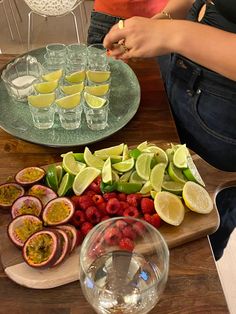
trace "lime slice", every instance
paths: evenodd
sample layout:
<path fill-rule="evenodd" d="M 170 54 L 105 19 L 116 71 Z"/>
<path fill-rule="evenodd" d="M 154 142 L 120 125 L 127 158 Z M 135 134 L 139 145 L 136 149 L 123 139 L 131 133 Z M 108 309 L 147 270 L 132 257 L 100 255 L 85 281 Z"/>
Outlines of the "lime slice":
<path fill-rule="evenodd" d="M 102 155 L 98 154 L 100 155 L 96 156 L 105 161 L 109 156 L 111 160 L 111 162 L 112 164 L 117 163 L 122 161 L 122 156 L 114 155 L 109 155 L 111 156 L 106 155 Z"/>
<path fill-rule="evenodd" d="M 88 147 L 85 147 L 84 154 L 84 159 L 86 163 L 88 166 L 96 168 L 101 170 L 102 169 L 104 165 L 104 161 L 100 158 L 92 154 Z"/>
<path fill-rule="evenodd" d="M 168 171 L 169 176 L 170 176 L 173 181 L 185 183 L 187 181 L 181 169 L 178 168 L 174 166 L 173 162 L 169 162 Z"/>
<path fill-rule="evenodd" d="M 151 162 L 153 158 L 154 154 L 152 153 L 143 153 L 137 158 L 135 167 L 137 172 L 140 177 L 147 181 L 149 180 L 151 171 Z"/>
<path fill-rule="evenodd" d="M 99 157 L 102 158 L 99 156 L 106 156 L 108 157 L 114 155 L 121 155 L 123 151 L 124 145 L 123 143 L 121 144 L 98 150 L 97 149 L 94 153 L 94 155 Z"/>
<path fill-rule="evenodd" d="M 129 171 L 134 167 L 135 162 L 134 161 L 134 157 L 133 159 L 132 157 L 128 159 L 112 165 L 113 169 L 117 170 L 119 172 L 123 172 L 121 173 Z"/>
<path fill-rule="evenodd" d="M 182 195 L 185 203 L 188 208 L 193 211 L 199 213 L 203 214 L 207 214 L 210 213 L 213 209 L 213 203 L 211 198 L 208 192 L 200 185 L 194 182 L 190 181 L 188 181 L 184 186 Z"/>
<path fill-rule="evenodd" d="M 142 151 L 148 147 L 148 143 L 149 142 L 145 141 L 141 143 L 137 146 L 137 150 L 138 148 L 141 152 Z"/>
<path fill-rule="evenodd" d="M 168 164 L 168 157 L 165 151 L 161 148 L 157 146 L 151 146 L 143 150 L 143 152 L 150 152 L 155 154 L 155 158 L 158 164 L 159 163 L 163 163 Z"/>
<path fill-rule="evenodd" d="M 109 71 L 92 71 L 90 70 L 86 72 L 87 76 L 88 79 L 93 82 L 98 83 L 107 82 L 105 81 L 109 80 L 110 76 L 111 76 L 111 72 Z"/>
<path fill-rule="evenodd" d="M 103 166 L 102 171 L 102 181 L 105 183 L 111 183 L 112 181 L 112 172 L 111 159 L 112 158 L 108 157 Z"/>
<path fill-rule="evenodd" d="M 46 74 L 44 75 L 42 75 L 42 79 L 45 81 L 54 81 L 58 80 L 56 81 L 60 80 L 63 74 L 63 70 L 61 69 L 57 70 Z"/>
<path fill-rule="evenodd" d="M 187 158 L 189 154 L 189 152 L 185 144 L 179 146 L 174 153 L 173 158 L 173 162 L 176 167 L 179 168 L 184 169 L 182 168 L 187 168 Z"/>
<path fill-rule="evenodd" d="M 137 148 L 133 149 L 129 152 L 130 157 L 134 157 L 132 158 L 137 159 L 139 155 L 141 155 L 142 152 Z"/>
<path fill-rule="evenodd" d="M 75 159 L 73 152 L 69 152 L 65 154 L 63 158 L 62 166 L 64 169 L 64 170 L 70 174 L 75 175 L 77 174 L 86 167 L 86 164 L 80 162 Z"/>
<path fill-rule="evenodd" d="M 85 75 L 86 77 L 85 71 L 77 71 L 65 76 L 65 80 L 70 83 L 73 83 L 74 84 L 83 82 L 85 79 Z"/>
<path fill-rule="evenodd" d="M 107 94 L 110 88 L 110 85 L 108 84 L 100 84 L 102 85 L 90 86 L 86 86 L 85 88 L 85 92 L 86 92 L 95 96 L 103 96 Z"/>
<path fill-rule="evenodd" d="M 112 182 L 115 182 L 119 181 L 119 176 L 116 171 L 112 170 Z"/>
<path fill-rule="evenodd" d="M 48 107 L 54 103 L 55 99 L 55 93 L 52 93 L 48 94 L 44 94 L 32 95 L 28 96 L 28 101 L 31 105 L 35 107 L 42 108 Z"/>
<path fill-rule="evenodd" d="M 72 175 L 68 173 L 65 173 L 63 177 L 60 184 L 57 192 L 58 196 L 62 196 L 66 195 L 67 192 L 72 188 L 74 180 L 75 177 Z"/>
<path fill-rule="evenodd" d="M 73 190 L 76 195 L 81 195 L 90 184 L 100 175 L 101 171 L 96 168 L 92 167 L 87 167 L 83 169 L 76 175 L 76 176 L 73 183 Z"/>
<path fill-rule="evenodd" d="M 81 97 L 81 93 L 77 93 L 75 94 L 74 94 L 67 96 L 61 98 L 56 100 L 55 103 L 60 107 L 66 109 L 70 109 L 74 108 L 80 104 Z"/>
<path fill-rule="evenodd" d="M 172 225 L 176 226 L 180 225 L 184 218 L 185 210 L 183 205 L 181 201 L 178 196 L 171 193 L 170 192 L 162 191 L 163 192 L 158 192 L 155 197 L 154 202 L 155 209 L 157 213 L 163 221 Z"/>
<path fill-rule="evenodd" d="M 152 185 L 150 181 L 146 181 L 144 185 L 142 187 L 140 191 L 141 194 L 150 194 L 151 190 L 153 189 Z"/>
<path fill-rule="evenodd" d="M 88 105 L 92 108 L 98 109 L 99 108 L 103 107 L 107 101 L 106 99 L 95 96 L 85 92 L 84 95 L 84 97 Z"/>
<path fill-rule="evenodd" d="M 172 148 L 167 148 L 169 149 L 165 149 L 167 150 L 165 151 L 168 158 L 168 161 L 171 162 L 173 161 L 174 151 Z"/>
<path fill-rule="evenodd" d="M 123 182 L 128 182 L 132 173 L 132 170 L 131 170 L 127 172 L 126 172 L 122 175 L 120 176 L 119 180 Z"/>
<path fill-rule="evenodd" d="M 58 80 L 53 80 L 55 81 L 43 82 L 36 84 L 34 84 L 34 89 L 39 93 L 45 94 L 54 92 L 55 90 L 58 86 Z"/>
<path fill-rule="evenodd" d="M 155 196 L 156 196 L 158 192 L 153 190 L 152 191 L 151 189 L 150 194 L 153 200 L 154 198 L 155 200 Z"/>
<path fill-rule="evenodd" d="M 202 185 L 203 186 L 205 186 L 205 184 L 199 173 L 197 168 L 193 161 L 191 156 L 189 155 L 187 159 L 187 162 L 188 168 L 183 170 L 183 172 L 185 176 L 188 180 L 193 181 Z"/>
<path fill-rule="evenodd" d="M 175 194 L 180 195 L 182 194 L 183 188 L 185 184 L 185 183 L 173 181 L 163 181 L 162 185 L 162 189 L 166 191 L 168 191 Z"/>
<path fill-rule="evenodd" d="M 161 191 L 161 188 L 164 176 L 166 165 L 165 163 L 158 163 L 152 170 L 150 176 L 150 181 L 152 186 L 154 190 L 158 192 Z"/>
<path fill-rule="evenodd" d="M 131 157 L 133 157 L 129 155 L 129 151 L 128 146 L 129 145 L 125 144 L 123 150 L 122 157 L 122 161 L 124 161 L 130 158 Z"/>
<path fill-rule="evenodd" d="M 139 176 L 136 170 L 134 171 L 133 171 L 130 177 L 129 182 L 132 183 L 137 183 L 144 184 L 146 181 Z"/>
<path fill-rule="evenodd" d="M 74 158 L 78 161 L 79 161 L 83 163 L 85 163 L 84 157 L 84 153 L 73 153 Z M 66 154 L 61 154 L 62 159 Z"/>
<path fill-rule="evenodd" d="M 139 192 L 142 186 L 141 184 L 135 183 L 131 183 L 118 181 L 117 184 L 117 188 L 116 186 L 117 191 L 121 192 L 122 193 L 130 194 Z"/>
<path fill-rule="evenodd" d="M 58 187 L 58 181 L 56 165 L 52 164 L 53 165 L 49 165 L 46 172 L 46 182 L 48 183 L 49 187 L 50 187 L 55 191 L 57 191 Z"/>
<path fill-rule="evenodd" d="M 64 85 L 60 86 L 61 91 L 65 94 L 67 95 L 71 95 L 77 93 L 82 92 L 84 88 L 84 82 L 81 82 L 81 83 L 70 85 Z"/>
<path fill-rule="evenodd" d="M 58 184 L 61 182 L 63 174 L 63 169 L 61 165 L 57 165 L 56 168 L 57 176 L 58 180 Z"/>

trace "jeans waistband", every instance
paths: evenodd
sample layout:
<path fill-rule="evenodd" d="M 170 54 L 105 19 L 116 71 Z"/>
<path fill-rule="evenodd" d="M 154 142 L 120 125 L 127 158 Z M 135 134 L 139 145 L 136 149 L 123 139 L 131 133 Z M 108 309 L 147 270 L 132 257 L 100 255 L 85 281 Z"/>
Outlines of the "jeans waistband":
<path fill-rule="evenodd" d="M 215 72 L 209 70 L 193 62 L 182 56 L 177 54 L 173 54 L 171 61 L 172 66 L 171 71 L 180 79 L 188 84 L 189 90 L 194 91 L 198 89 L 206 90 L 215 94 L 221 96 L 232 99 L 236 101 L 236 81 L 231 80 Z"/>

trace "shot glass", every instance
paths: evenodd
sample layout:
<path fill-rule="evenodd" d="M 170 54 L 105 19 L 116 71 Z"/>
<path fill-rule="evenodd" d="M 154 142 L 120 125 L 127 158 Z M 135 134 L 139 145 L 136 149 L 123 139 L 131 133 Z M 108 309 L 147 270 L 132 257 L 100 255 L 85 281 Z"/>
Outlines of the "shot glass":
<path fill-rule="evenodd" d="M 29 107 L 32 117 L 34 126 L 39 129 L 51 129 L 54 123 L 55 109 L 55 105 L 53 104 L 50 105 L 45 107 L 36 107 L 32 105 L 29 102 Z"/>
<path fill-rule="evenodd" d="M 48 57 L 53 58 L 65 58 L 67 50 L 66 49 L 66 45 L 58 43 L 52 43 L 54 44 L 49 44 L 46 46 L 46 50 L 48 55 Z"/>
<path fill-rule="evenodd" d="M 94 70 L 105 70 L 108 64 L 108 58 L 106 54 L 106 50 L 102 44 L 93 44 L 87 47 L 87 61 L 89 69 Z"/>
<path fill-rule="evenodd" d="M 84 101 L 84 110 L 88 127 L 92 130 L 96 131 L 105 129 L 107 126 L 108 119 L 109 105 L 109 100 L 107 100 L 105 104 L 105 105 L 100 108 L 93 108 L 88 105 L 86 101 Z"/>
<path fill-rule="evenodd" d="M 81 63 L 79 62 L 86 63 L 87 61 L 87 46 L 84 44 L 72 44 L 67 46 L 67 56 L 68 62 L 72 62 Z"/>
<path fill-rule="evenodd" d="M 111 73 L 109 65 L 106 65 L 106 67 L 102 67 L 98 66 L 97 67 L 96 69 L 89 67 L 86 73 L 87 83 L 87 85 L 92 86 L 108 84 L 110 85 L 111 83 Z"/>
<path fill-rule="evenodd" d="M 47 52 L 44 56 L 45 63 L 44 64 L 47 68 L 54 67 L 54 68 L 56 67 L 60 68 L 60 67 L 64 68 L 66 66 L 66 62 L 65 57 L 60 57 L 56 56 L 54 57 L 50 56 Z"/>

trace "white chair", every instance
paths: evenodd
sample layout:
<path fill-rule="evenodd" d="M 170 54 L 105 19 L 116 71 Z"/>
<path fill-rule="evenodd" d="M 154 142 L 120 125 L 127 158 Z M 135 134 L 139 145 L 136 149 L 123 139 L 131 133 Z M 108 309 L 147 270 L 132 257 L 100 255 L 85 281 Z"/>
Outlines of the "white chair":
<path fill-rule="evenodd" d="M 79 34 L 77 20 L 74 10 L 78 5 L 81 22 L 82 30 L 83 37 L 85 33 L 84 30 L 84 23 L 83 19 L 82 6 L 84 6 L 84 0 L 24 0 L 31 10 L 28 15 L 28 50 L 30 49 L 31 39 L 32 17 L 33 13 L 37 14 L 46 18 L 49 17 L 61 17 L 70 14 L 73 16 L 75 30 L 78 43 L 82 42 L 81 41 L 81 34 Z"/>

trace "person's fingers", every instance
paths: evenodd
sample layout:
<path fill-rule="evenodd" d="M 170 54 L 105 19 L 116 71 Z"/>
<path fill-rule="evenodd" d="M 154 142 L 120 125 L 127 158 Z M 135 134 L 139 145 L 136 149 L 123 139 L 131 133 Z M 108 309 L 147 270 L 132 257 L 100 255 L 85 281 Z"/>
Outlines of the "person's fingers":
<path fill-rule="evenodd" d="M 105 36 L 103 43 L 104 47 L 108 49 L 112 49 L 114 44 L 114 43 L 118 43 L 121 40 L 125 38 L 125 29 L 112 28 L 109 33 Z"/>

